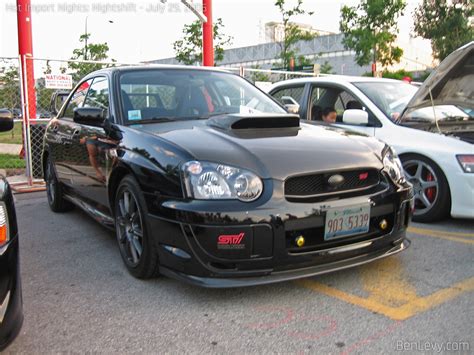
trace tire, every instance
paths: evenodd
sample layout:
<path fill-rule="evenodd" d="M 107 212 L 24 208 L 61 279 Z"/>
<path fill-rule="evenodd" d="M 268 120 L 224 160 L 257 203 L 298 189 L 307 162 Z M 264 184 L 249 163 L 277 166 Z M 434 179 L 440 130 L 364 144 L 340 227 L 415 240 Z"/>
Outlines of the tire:
<path fill-rule="evenodd" d="M 71 202 L 64 199 L 64 194 L 62 186 L 57 179 L 54 167 L 52 162 L 49 157 L 46 164 L 45 174 L 44 178 L 46 183 L 46 190 L 47 194 L 48 204 L 51 210 L 56 213 L 61 213 L 66 212 L 72 210 L 74 206 Z"/>
<path fill-rule="evenodd" d="M 424 156 L 415 154 L 408 154 L 401 157 L 402 164 L 407 178 L 413 185 L 415 200 L 415 208 L 413 220 L 417 222 L 433 222 L 442 220 L 449 216 L 451 205 L 451 199 L 449 185 L 443 172 L 436 163 Z"/>
<path fill-rule="evenodd" d="M 146 204 L 140 188 L 137 182 L 132 176 L 128 175 L 121 180 L 116 192 L 114 202 L 114 209 L 116 236 L 121 256 L 130 274 L 139 279 L 146 279 L 154 277 L 158 275 L 158 253 L 149 232 L 145 218 L 147 214 Z"/>

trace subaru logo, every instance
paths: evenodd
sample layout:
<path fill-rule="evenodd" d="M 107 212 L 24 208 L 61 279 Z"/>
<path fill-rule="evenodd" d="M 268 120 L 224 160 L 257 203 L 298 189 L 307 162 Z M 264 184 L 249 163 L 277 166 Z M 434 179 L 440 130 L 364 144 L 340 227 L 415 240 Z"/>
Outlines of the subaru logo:
<path fill-rule="evenodd" d="M 342 175 L 338 174 L 336 174 L 331 176 L 330 176 L 327 181 L 330 186 L 333 187 L 337 187 L 343 184 L 345 180 L 345 179 Z"/>

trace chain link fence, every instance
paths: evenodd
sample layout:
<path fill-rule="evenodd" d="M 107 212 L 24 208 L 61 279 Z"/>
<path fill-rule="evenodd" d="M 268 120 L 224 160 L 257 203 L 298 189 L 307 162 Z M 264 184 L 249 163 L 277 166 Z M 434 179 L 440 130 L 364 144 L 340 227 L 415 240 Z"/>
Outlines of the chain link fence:
<path fill-rule="evenodd" d="M 0 133 L 0 174 L 8 176 L 16 176 L 15 181 L 19 184 L 23 183 L 31 187 L 35 184 L 42 183 L 42 163 L 41 158 L 45 128 L 50 119 L 54 116 L 58 106 L 52 102 L 52 98 L 56 92 L 67 93 L 86 75 L 93 71 L 113 66 L 135 65 L 128 63 L 62 60 L 31 58 L 12 58 L 0 57 L 0 114 L 8 113 L 14 117 L 15 123 L 14 129 L 9 132 Z M 225 69 L 240 75 L 265 90 L 272 83 L 288 79 L 314 76 L 314 73 L 277 71 L 239 67 Z M 171 92 L 156 92 L 152 90 L 166 90 L 165 88 L 141 87 L 130 85 L 130 88 L 125 88 L 126 93 L 133 102 L 134 107 L 149 107 L 154 105 L 148 101 L 159 95 L 164 106 L 173 104 L 172 99 L 175 95 Z M 61 88 L 52 88 L 46 79 L 49 74 L 56 75 L 67 75 L 70 79 L 69 86 Z M 34 69 L 34 76 L 22 77 L 22 66 Z"/>
<path fill-rule="evenodd" d="M 21 90 L 20 79 L 20 67 L 19 58 L 8 58 L 2 57 L 0 60 L 0 113 L 2 117 L 9 116 L 13 116 L 15 122 L 13 131 L 0 133 L 0 174 L 6 176 L 20 175 L 25 174 L 26 164 L 25 166 L 23 143 L 23 132 L 24 134 Z"/>

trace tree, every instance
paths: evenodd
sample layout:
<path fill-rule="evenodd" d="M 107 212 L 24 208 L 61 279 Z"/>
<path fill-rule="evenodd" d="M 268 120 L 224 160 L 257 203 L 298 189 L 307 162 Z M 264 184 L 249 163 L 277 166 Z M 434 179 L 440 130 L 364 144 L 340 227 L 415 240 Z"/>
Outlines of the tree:
<path fill-rule="evenodd" d="M 173 48 L 175 52 L 176 59 L 180 62 L 189 65 L 198 64 L 202 62 L 202 52 L 203 48 L 202 37 L 202 23 L 198 20 L 190 24 L 185 25 L 182 32 L 184 35 L 183 39 L 178 40 L 173 43 Z M 221 17 L 214 22 L 213 30 L 215 62 L 222 61 L 224 57 L 224 47 L 232 44 L 233 37 L 225 35 L 221 32 L 224 27 Z"/>
<path fill-rule="evenodd" d="M 85 56 L 87 52 L 87 60 L 92 61 L 104 61 L 108 59 L 108 55 L 109 47 L 107 43 L 101 43 L 95 44 L 91 43 L 87 43 L 87 45 L 73 50 L 73 55 L 70 59 L 77 61 L 84 61 Z M 103 64 L 95 63 L 69 62 L 68 67 L 73 70 L 73 80 L 76 82 L 86 75 L 96 70 L 98 70 L 108 66 Z M 89 33 L 80 36 L 79 41 L 82 43 L 91 38 Z M 113 59 L 110 61 L 115 62 L 115 60 Z"/>
<path fill-rule="evenodd" d="M 356 51 L 356 62 L 361 66 L 369 64 L 372 60 L 375 63 L 379 62 L 385 67 L 394 63 L 398 63 L 403 55 L 403 50 L 394 44 L 398 33 L 397 18 L 402 15 L 406 5 L 405 0 L 362 0 L 359 5 L 351 7 L 345 5 L 341 10 L 340 29 L 344 36 L 343 43 L 346 48 Z"/>
<path fill-rule="evenodd" d="M 327 61 L 325 61 L 320 67 L 320 73 L 323 74 L 334 74 L 332 65 Z"/>
<path fill-rule="evenodd" d="M 436 0 L 424 0 L 415 10 L 413 14 L 414 22 L 414 33 L 418 36 L 431 40 L 431 44 L 434 56 L 440 60 L 442 60 L 457 48 L 473 40 L 474 36 L 474 30 L 470 22 L 469 18 L 474 16 L 474 8 L 472 0 L 460 0 L 456 1 Z"/>
<path fill-rule="evenodd" d="M 299 62 L 294 64 L 299 65 L 305 65 L 312 64 L 303 56 L 299 56 L 297 50 L 293 47 L 297 42 L 302 40 L 305 41 L 312 40 L 316 35 L 308 31 L 304 31 L 297 25 L 290 21 L 294 15 L 313 15 L 313 12 L 303 9 L 303 0 L 297 0 L 297 3 L 293 7 L 287 8 L 286 4 L 286 0 L 276 0 L 275 5 L 279 10 L 282 17 L 283 31 L 283 41 L 279 42 L 280 50 L 279 56 L 277 58 L 281 60 L 281 66 L 285 68 L 289 68 L 291 59 L 297 59 Z"/>
<path fill-rule="evenodd" d="M 1 68 L 0 71 L 2 74 L 0 77 L 0 108 L 6 108 L 12 111 L 21 109 L 21 96 L 19 76 L 19 68 L 13 65 L 9 65 Z"/>

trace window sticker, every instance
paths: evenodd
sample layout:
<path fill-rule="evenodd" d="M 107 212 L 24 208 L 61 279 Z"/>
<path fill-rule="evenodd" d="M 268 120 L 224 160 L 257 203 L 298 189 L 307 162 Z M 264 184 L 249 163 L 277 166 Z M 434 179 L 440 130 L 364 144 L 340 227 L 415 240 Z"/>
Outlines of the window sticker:
<path fill-rule="evenodd" d="M 140 120 L 141 118 L 141 110 L 129 110 L 128 113 L 128 120 Z"/>

